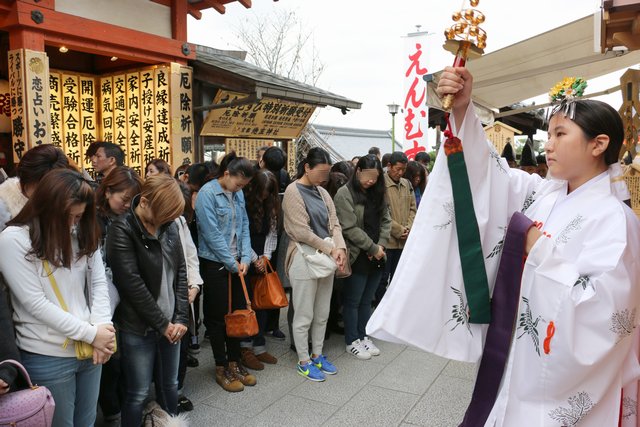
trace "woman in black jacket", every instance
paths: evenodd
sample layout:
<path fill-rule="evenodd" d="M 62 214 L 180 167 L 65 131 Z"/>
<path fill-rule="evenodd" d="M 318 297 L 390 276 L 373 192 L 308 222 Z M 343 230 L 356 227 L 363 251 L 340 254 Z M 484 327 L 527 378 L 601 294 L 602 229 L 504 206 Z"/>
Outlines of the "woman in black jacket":
<path fill-rule="evenodd" d="M 105 265 L 105 271 L 109 285 L 111 309 L 113 313 L 119 301 L 119 295 L 114 291 L 112 273 L 106 258 L 105 244 L 110 225 L 119 217 L 130 210 L 132 200 L 135 195 L 139 194 L 142 186 L 142 180 L 134 170 L 126 166 L 118 166 L 102 180 L 96 192 L 97 219 L 101 229 L 101 241 L 103 261 Z M 121 414 L 121 406 L 124 399 L 125 391 L 124 382 L 122 376 L 121 352 L 116 352 L 103 366 L 100 384 L 99 404 L 106 422 L 112 422 L 119 419 Z"/>
<path fill-rule="evenodd" d="M 183 212 L 184 198 L 176 181 L 169 175 L 157 175 L 146 179 L 139 196 L 134 197 L 130 211 L 111 225 L 107 239 L 107 258 L 112 269 L 114 283 L 118 289 L 121 300 L 115 312 L 114 320 L 120 332 L 120 346 L 127 390 L 122 412 L 122 427 L 141 425 L 143 404 L 153 377 L 154 364 L 157 358 L 161 369 L 155 380 L 161 382 L 161 392 L 157 399 L 162 408 L 171 414 L 177 414 L 177 376 L 179 357 L 179 342 L 187 329 L 188 319 L 188 294 L 185 261 L 177 226 L 174 220 Z"/>

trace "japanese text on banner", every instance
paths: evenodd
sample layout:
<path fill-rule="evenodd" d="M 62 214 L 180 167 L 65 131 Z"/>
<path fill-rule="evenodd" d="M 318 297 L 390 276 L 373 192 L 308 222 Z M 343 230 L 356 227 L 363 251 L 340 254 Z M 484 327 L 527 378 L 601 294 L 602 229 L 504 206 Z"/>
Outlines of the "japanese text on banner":
<path fill-rule="evenodd" d="M 428 122 L 428 107 L 426 104 L 427 88 L 423 77 L 428 71 L 426 67 L 426 55 L 423 50 L 424 43 L 426 36 L 418 37 L 409 37 L 408 52 L 405 57 L 404 92 L 403 108 L 404 110 L 404 145 L 405 153 L 410 160 L 413 160 L 418 152 L 426 151 Z"/>

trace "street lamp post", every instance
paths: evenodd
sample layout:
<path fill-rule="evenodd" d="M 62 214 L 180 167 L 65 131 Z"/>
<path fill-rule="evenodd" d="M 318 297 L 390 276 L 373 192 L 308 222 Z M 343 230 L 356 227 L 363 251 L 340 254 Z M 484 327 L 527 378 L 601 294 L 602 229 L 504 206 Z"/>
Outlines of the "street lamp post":
<path fill-rule="evenodd" d="M 389 113 L 391 114 L 392 118 L 392 154 L 395 150 L 395 115 L 398 113 L 400 105 L 396 104 L 388 104 Z"/>

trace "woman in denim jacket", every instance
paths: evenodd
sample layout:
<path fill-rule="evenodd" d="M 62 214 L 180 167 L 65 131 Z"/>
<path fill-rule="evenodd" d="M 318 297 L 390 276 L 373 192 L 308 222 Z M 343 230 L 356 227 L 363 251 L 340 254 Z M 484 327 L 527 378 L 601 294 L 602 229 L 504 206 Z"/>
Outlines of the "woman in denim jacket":
<path fill-rule="evenodd" d="M 204 323 L 209 333 L 216 366 L 216 381 L 225 391 L 238 392 L 243 390 L 245 386 L 252 386 L 256 384 L 256 378 L 245 370 L 240 363 L 240 339 L 226 336 L 225 315 L 228 311 L 228 286 L 229 274 L 232 278 L 232 299 L 233 309 L 244 308 L 245 302 L 239 275 L 246 275 L 251 261 L 252 250 L 249 229 L 249 225 L 242 188 L 248 184 L 255 174 L 255 169 L 251 162 L 230 152 L 222 161 L 217 177 L 204 185 L 198 194 L 196 208 L 201 276 L 204 282 L 203 293 L 203 303 Z"/>

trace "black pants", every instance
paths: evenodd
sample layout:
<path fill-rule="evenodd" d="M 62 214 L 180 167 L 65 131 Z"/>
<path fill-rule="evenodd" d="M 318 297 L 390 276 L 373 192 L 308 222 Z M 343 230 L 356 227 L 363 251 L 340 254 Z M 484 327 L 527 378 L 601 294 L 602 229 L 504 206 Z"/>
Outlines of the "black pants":
<path fill-rule="evenodd" d="M 387 249 L 386 254 L 387 256 L 387 260 L 385 265 L 385 269 L 383 273 L 379 284 L 375 294 L 375 305 L 377 305 L 382 299 L 386 292 L 387 286 L 390 284 L 402 254 L 403 249 Z"/>
<path fill-rule="evenodd" d="M 124 400 L 125 393 L 124 376 L 122 373 L 121 358 L 121 354 L 118 350 L 102 367 L 102 372 L 100 382 L 100 391 L 98 400 L 104 417 L 111 417 L 120 414 L 121 410 L 121 406 Z"/>
<path fill-rule="evenodd" d="M 227 336 L 224 316 L 228 313 L 228 272 L 221 263 L 201 259 L 200 268 L 204 283 L 203 290 L 203 307 L 204 323 L 209 333 L 216 366 L 226 366 L 229 361 L 236 362 L 240 361 L 240 339 Z M 246 303 L 238 274 L 232 274 L 232 310 L 246 308 Z"/>

